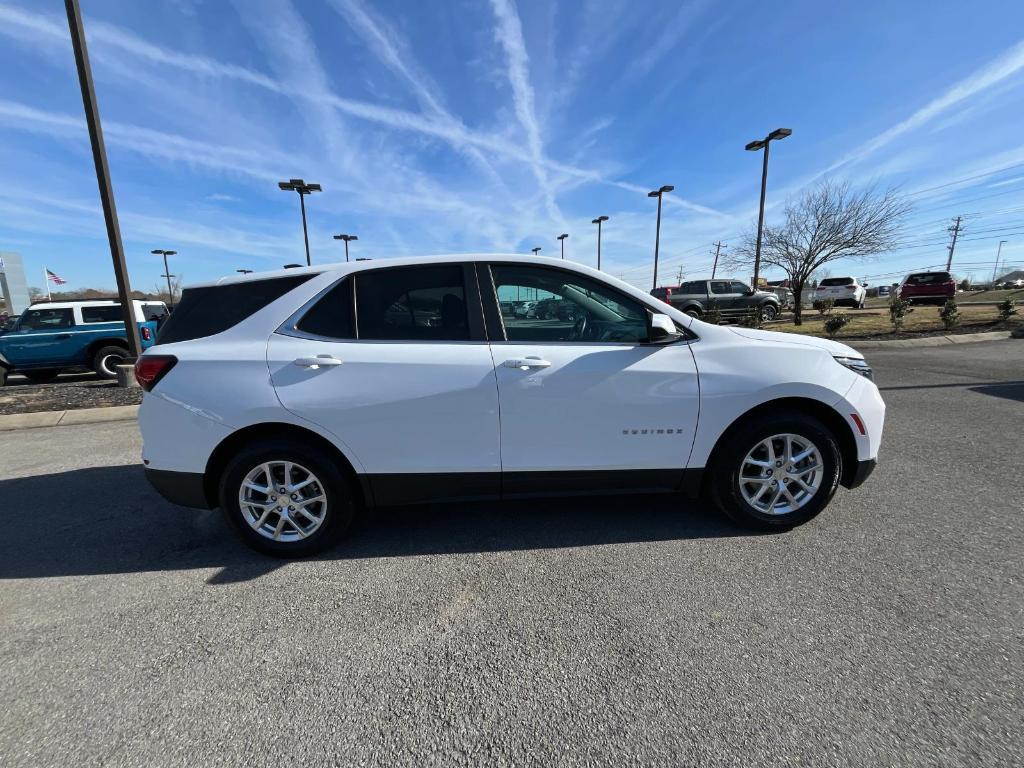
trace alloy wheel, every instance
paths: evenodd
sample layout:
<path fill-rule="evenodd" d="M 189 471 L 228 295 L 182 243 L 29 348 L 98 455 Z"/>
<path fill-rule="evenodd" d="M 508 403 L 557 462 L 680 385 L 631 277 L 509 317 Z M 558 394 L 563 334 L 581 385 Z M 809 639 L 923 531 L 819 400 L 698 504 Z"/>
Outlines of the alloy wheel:
<path fill-rule="evenodd" d="M 771 436 L 760 441 L 749 451 L 741 463 L 738 482 L 743 499 L 758 512 L 768 515 L 785 515 L 801 509 L 813 499 L 822 483 L 824 472 L 821 450 L 809 439 L 796 434 L 786 433 Z"/>
<path fill-rule="evenodd" d="M 262 536 L 273 541 L 290 542 L 308 538 L 324 523 L 327 511 L 327 500 L 324 486 L 314 473 L 298 463 L 287 461 L 269 461 L 258 465 L 246 475 L 239 490 L 238 499 L 243 518 L 252 529 Z"/>

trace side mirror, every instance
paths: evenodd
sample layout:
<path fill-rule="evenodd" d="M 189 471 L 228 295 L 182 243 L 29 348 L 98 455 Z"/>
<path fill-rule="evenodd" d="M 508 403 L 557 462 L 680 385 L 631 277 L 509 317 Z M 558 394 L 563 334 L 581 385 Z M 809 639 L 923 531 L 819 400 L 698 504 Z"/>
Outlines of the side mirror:
<path fill-rule="evenodd" d="M 659 313 L 650 313 L 648 321 L 648 342 L 652 344 L 667 344 L 676 341 L 681 337 L 672 319 L 667 315 Z"/>

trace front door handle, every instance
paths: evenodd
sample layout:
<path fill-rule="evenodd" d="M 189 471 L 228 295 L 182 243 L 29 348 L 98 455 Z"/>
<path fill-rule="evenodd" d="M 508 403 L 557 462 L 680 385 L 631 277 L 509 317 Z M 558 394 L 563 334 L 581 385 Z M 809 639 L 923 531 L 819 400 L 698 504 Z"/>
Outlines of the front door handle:
<path fill-rule="evenodd" d="M 516 368 L 523 370 L 528 370 L 532 368 L 545 368 L 550 367 L 552 363 L 537 356 L 529 356 L 522 358 L 510 359 L 503 362 L 503 367 Z"/>
<path fill-rule="evenodd" d="M 321 367 L 330 367 L 342 365 L 343 361 L 330 355 L 319 355 L 315 357 L 304 357 L 298 358 L 293 361 L 295 365 L 306 368 L 317 370 Z"/>

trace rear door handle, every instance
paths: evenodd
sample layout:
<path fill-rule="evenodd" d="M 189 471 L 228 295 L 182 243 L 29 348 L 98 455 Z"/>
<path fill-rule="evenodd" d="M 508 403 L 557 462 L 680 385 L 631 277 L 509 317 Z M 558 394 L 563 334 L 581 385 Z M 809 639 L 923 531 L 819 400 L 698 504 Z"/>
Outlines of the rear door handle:
<path fill-rule="evenodd" d="M 330 367 L 342 365 L 343 361 L 330 355 L 319 355 L 315 357 L 304 357 L 298 358 L 293 361 L 295 365 L 306 368 L 315 369 L 322 367 Z"/>
<path fill-rule="evenodd" d="M 524 358 L 510 359 L 503 362 L 503 367 L 516 368 L 523 370 L 528 370 L 532 368 L 545 368 L 550 367 L 552 363 L 537 356 L 528 356 Z"/>

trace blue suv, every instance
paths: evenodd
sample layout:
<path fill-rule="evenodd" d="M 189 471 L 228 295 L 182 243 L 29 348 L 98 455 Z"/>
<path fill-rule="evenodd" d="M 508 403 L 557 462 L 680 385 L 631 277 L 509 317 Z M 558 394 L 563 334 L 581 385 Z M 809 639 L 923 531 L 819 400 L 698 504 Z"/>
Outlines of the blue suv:
<path fill-rule="evenodd" d="M 73 368 L 90 368 L 101 378 L 111 379 L 116 377 L 116 366 L 129 356 L 120 303 L 109 300 L 42 303 L 32 305 L 4 329 L 0 329 L 0 387 L 4 384 L 9 373 L 20 372 L 36 384 L 51 381 L 63 370 Z M 169 312 L 163 302 L 133 301 L 143 350 L 153 345 L 159 323 Z"/>

